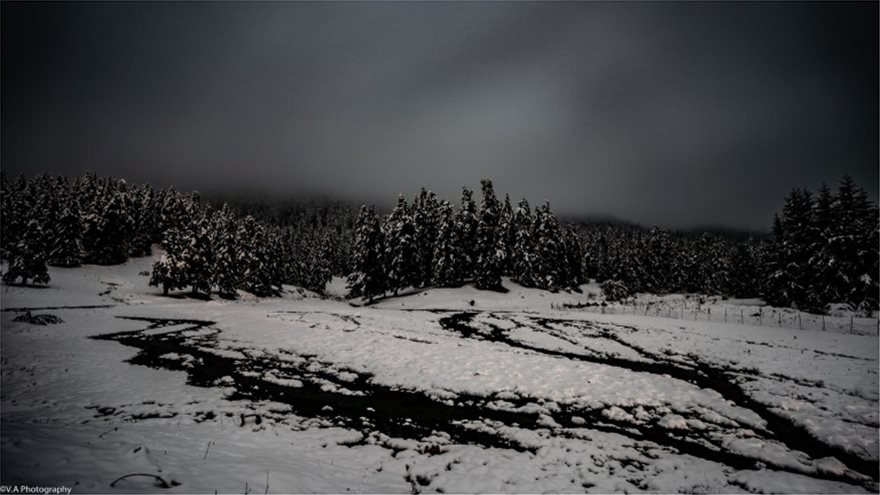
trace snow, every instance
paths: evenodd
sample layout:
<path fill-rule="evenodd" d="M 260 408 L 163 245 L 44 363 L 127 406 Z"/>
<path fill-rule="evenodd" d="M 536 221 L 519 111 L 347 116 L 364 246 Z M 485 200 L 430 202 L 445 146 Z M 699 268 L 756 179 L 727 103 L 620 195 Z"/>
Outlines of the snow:
<path fill-rule="evenodd" d="M 362 307 L 343 300 L 344 279 L 333 280 L 326 299 L 292 288 L 280 299 L 200 300 L 162 296 L 141 274 L 153 260 L 145 258 L 117 266 L 52 269 L 49 289 L 4 287 L 0 293 L 0 386 L 0 476 L 3 484 L 66 485 L 79 491 L 156 492 L 157 478 L 135 476 L 110 484 L 128 473 L 151 473 L 170 485 L 169 492 L 482 492 L 877 492 L 878 443 L 878 336 L 633 315 L 555 309 L 574 295 L 523 288 L 505 279 L 506 294 L 463 288 L 423 290 Z M 58 308 L 33 311 L 58 315 L 64 323 L 44 327 L 12 321 L 19 308 Z M 778 430 L 784 419 L 799 433 Z M 799 443 L 798 435 L 813 437 L 818 444 Z M 161 349 L 153 356 L 141 341 Z"/>

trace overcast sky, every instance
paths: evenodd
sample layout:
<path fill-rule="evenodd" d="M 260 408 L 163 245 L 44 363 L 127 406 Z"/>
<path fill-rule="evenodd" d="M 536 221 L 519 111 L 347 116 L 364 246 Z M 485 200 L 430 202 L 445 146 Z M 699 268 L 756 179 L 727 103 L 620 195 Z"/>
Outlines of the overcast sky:
<path fill-rule="evenodd" d="M 709 224 L 764 229 L 792 186 L 815 187 L 850 173 L 876 200 L 878 187 L 878 3 L 395 3 L 3 3 L 2 19 L 2 168 L 13 174 L 94 172 L 139 181 L 212 189 L 248 189 L 284 193 L 313 192 L 392 205 L 398 192 L 414 193 L 423 185 L 457 201 L 461 184 L 479 188 L 480 177 L 493 177 L 498 191 L 535 201 L 549 199 L 558 213 L 607 214 L 641 223 L 680 227 Z"/>

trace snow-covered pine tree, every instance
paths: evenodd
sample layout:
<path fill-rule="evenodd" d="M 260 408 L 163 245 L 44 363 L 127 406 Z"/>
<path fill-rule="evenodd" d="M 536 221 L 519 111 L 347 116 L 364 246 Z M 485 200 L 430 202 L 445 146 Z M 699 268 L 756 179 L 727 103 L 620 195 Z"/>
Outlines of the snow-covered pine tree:
<path fill-rule="evenodd" d="M 738 298 L 751 298 L 760 296 L 761 278 L 766 269 L 762 266 L 761 245 L 750 237 L 747 241 L 737 243 L 733 250 L 730 260 L 730 275 L 726 294 Z"/>
<path fill-rule="evenodd" d="M 143 186 L 132 191 L 131 199 L 132 203 L 132 226 L 131 239 L 129 247 L 129 255 L 134 257 L 149 256 L 152 251 L 152 246 L 156 230 L 156 212 L 154 208 L 154 192 L 151 186 Z"/>
<path fill-rule="evenodd" d="M 304 285 L 305 288 L 322 295 L 325 294 L 326 286 L 332 278 L 331 268 L 330 266 L 332 255 L 332 245 L 328 236 L 324 236 L 323 238 L 313 243 L 309 258 L 310 258 L 309 274 Z"/>
<path fill-rule="evenodd" d="M 161 203 L 157 220 L 160 234 L 172 228 L 183 228 L 185 221 L 185 206 L 186 204 L 180 194 L 173 187 L 169 187 L 163 191 Z"/>
<path fill-rule="evenodd" d="M 387 279 L 384 261 L 385 244 L 384 237 L 379 220 L 373 208 L 363 205 L 356 222 L 355 233 L 355 243 L 353 254 L 352 271 L 349 275 L 348 280 L 349 297 L 362 297 L 371 302 L 377 296 L 384 294 L 387 288 Z"/>
<path fill-rule="evenodd" d="M 92 250 L 89 254 L 89 262 L 101 265 L 111 265 L 126 262 L 128 255 L 128 249 L 129 231 L 132 221 L 125 207 L 126 197 L 123 191 L 116 192 L 110 191 L 105 199 L 104 204 L 96 220 L 90 227 L 94 229 L 91 233 Z"/>
<path fill-rule="evenodd" d="M 564 253 L 566 278 L 563 282 L 564 287 L 572 289 L 578 289 L 580 285 L 586 282 L 583 267 L 583 246 L 574 229 L 569 228 L 565 230 L 564 239 Z"/>
<path fill-rule="evenodd" d="M 492 182 L 488 179 L 483 179 L 481 183 L 483 198 L 480 208 L 480 213 L 476 236 L 476 246 L 477 262 L 475 268 L 475 284 L 478 289 L 487 290 L 501 290 L 501 277 L 504 259 L 504 250 L 500 227 L 501 221 L 501 206 L 494 193 Z"/>
<path fill-rule="evenodd" d="M 679 255 L 672 248 L 669 234 L 665 230 L 655 226 L 649 231 L 643 257 L 647 276 L 645 290 L 657 294 L 664 294 L 669 292 L 674 283 L 672 272 L 673 261 Z"/>
<path fill-rule="evenodd" d="M 774 301 L 785 305 L 796 304 L 798 308 L 810 311 L 822 311 L 822 305 L 816 293 L 812 291 L 810 259 L 812 254 L 810 250 L 816 236 L 815 222 L 813 214 L 813 199 L 808 190 L 794 189 L 786 200 L 781 218 L 782 226 L 782 239 L 780 255 L 781 266 L 777 269 L 782 273 L 774 274 L 779 284 L 779 293 Z"/>
<path fill-rule="evenodd" d="M 836 272 L 838 268 L 838 263 L 831 248 L 833 242 L 834 220 L 834 196 L 829 187 L 823 182 L 818 191 L 814 205 L 815 235 L 812 246 L 810 247 L 811 255 L 809 262 L 811 269 L 811 285 L 820 306 L 833 302 L 838 302 L 842 301 L 836 282 Z"/>
<path fill-rule="evenodd" d="M 413 218 L 415 226 L 415 237 L 419 255 L 419 268 L 415 284 L 422 287 L 429 285 L 432 279 L 434 250 L 439 226 L 439 219 L 438 212 L 439 206 L 435 193 L 422 188 L 413 205 Z"/>
<path fill-rule="evenodd" d="M 32 187 L 33 209 L 31 213 L 31 217 L 37 220 L 40 224 L 41 231 L 45 237 L 43 243 L 47 248 L 46 254 L 48 255 L 48 250 L 55 244 L 57 233 L 54 229 L 60 213 L 59 195 L 63 193 L 60 189 L 56 189 L 56 182 L 47 174 L 44 173 L 37 176 L 30 184 Z"/>
<path fill-rule="evenodd" d="M 2 225 L 2 233 L 0 233 L 0 241 L 2 241 L 2 257 L 9 257 L 16 249 L 20 240 L 22 240 L 26 231 L 27 217 L 30 207 L 27 203 L 25 193 L 27 185 L 24 178 L 21 174 L 13 181 L 9 181 L 6 177 L 5 172 L 3 172 L 2 201 L 2 207 L 0 207 L 0 225 Z"/>
<path fill-rule="evenodd" d="M 54 227 L 55 234 L 53 242 L 50 247 L 48 258 L 48 263 L 53 266 L 72 267 L 80 266 L 83 258 L 83 252 L 82 239 L 83 231 L 78 200 L 68 193 L 58 199 L 61 206 L 60 212 Z"/>
<path fill-rule="evenodd" d="M 877 273 L 870 273 L 870 263 L 865 262 L 871 259 L 870 253 L 876 250 L 876 245 L 870 245 L 871 231 L 875 229 L 870 219 L 871 206 L 864 191 L 857 187 L 850 176 L 845 175 L 839 184 L 835 203 L 832 209 L 833 225 L 829 250 L 837 265 L 833 278 L 833 285 L 842 302 L 848 303 L 851 307 L 856 308 L 863 303 L 864 287 L 866 281 L 870 287 L 872 279 L 876 281 Z"/>
<path fill-rule="evenodd" d="M 184 231 L 186 236 L 184 240 L 185 246 L 183 257 L 187 279 L 193 294 L 210 295 L 213 279 L 213 265 L 214 267 L 212 240 L 212 220 L 206 211 L 202 208 L 198 194 L 194 193 L 187 208 L 187 217 L 191 220 L 188 228 Z"/>
<path fill-rule="evenodd" d="M 457 287 L 462 285 L 464 278 L 461 270 L 465 265 L 460 247 L 459 234 L 457 228 L 457 218 L 453 206 L 447 201 L 442 201 L 440 208 L 440 225 L 435 245 L 435 250 L 433 258 L 434 265 L 433 274 L 433 283 L 441 287 Z"/>
<path fill-rule="evenodd" d="M 385 230 L 386 234 L 386 259 L 388 274 L 388 289 L 397 295 L 399 291 L 408 287 L 417 285 L 420 268 L 419 252 L 415 236 L 415 227 L 410 209 L 402 193 L 398 199 L 398 203 L 386 219 Z"/>
<path fill-rule="evenodd" d="M 46 246 L 44 245 L 45 237 L 40 222 L 35 219 L 30 219 L 27 223 L 23 237 L 11 252 L 9 265 L 7 271 L 2 277 L 4 282 L 12 285 L 17 279 L 21 278 L 22 284 L 27 285 L 29 280 L 34 284 L 46 284 L 50 281 L 45 261 Z"/>
<path fill-rule="evenodd" d="M 765 279 L 761 289 L 763 298 L 770 304 L 776 306 L 786 306 L 790 304 L 791 300 L 787 292 L 788 282 L 788 276 L 785 270 L 784 229 L 782 221 L 778 213 L 775 213 L 771 229 L 771 235 L 765 253 Z"/>
<path fill-rule="evenodd" d="M 284 276 L 285 268 L 283 265 L 285 258 L 285 250 L 283 244 L 282 230 L 278 227 L 274 225 L 268 225 L 266 229 L 267 240 L 266 245 L 268 249 L 266 251 L 266 276 L 272 288 L 272 295 L 280 295 L 283 291 Z"/>
<path fill-rule="evenodd" d="M 185 254 L 187 235 L 181 229 L 173 227 L 166 230 L 162 242 L 165 253 L 153 264 L 149 286 L 162 287 L 164 295 L 168 295 L 170 291 L 183 289 L 189 286 L 186 269 Z"/>
<path fill-rule="evenodd" d="M 527 200 L 523 198 L 519 203 L 514 213 L 513 226 L 515 230 L 515 241 L 512 262 L 512 275 L 515 281 L 524 287 L 532 287 L 536 286 L 534 229 L 535 220 Z"/>
<path fill-rule="evenodd" d="M 864 212 L 860 230 L 860 245 L 862 246 L 859 267 L 860 276 L 859 277 L 861 293 L 856 299 L 861 301 L 860 306 L 867 314 L 880 309 L 880 285 L 877 280 L 880 276 L 880 213 L 876 204 L 869 205 Z M 863 189 L 860 193 L 864 197 L 867 204 L 867 198 Z"/>
<path fill-rule="evenodd" d="M 211 272 L 212 285 L 216 286 L 219 294 L 226 298 L 235 298 L 236 289 L 240 287 L 242 278 L 239 257 L 238 229 L 235 218 L 228 204 L 224 203 L 220 210 L 213 218 L 213 239 L 212 244 L 214 248 L 213 264 Z"/>
<path fill-rule="evenodd" d="M 704 232 L 699 238 L 695 247 L 695 254 L 697 269 L 694 279 L 698 281 L 696 292 L 711 295 L 719 295 L 724 293 L 729 281 L 729 260 L 725 247 L 721 241 Z"/>
<path fill-rule="evenodd" d="M 476 242 L 476 236 L 478 225 L 477 211 L 472 192 L 469 188 L 463 186 L 462 193 L 461 204 L 457 214 L 456 224 L 456 229 L 458 233 L 457 238 L 459 243 L 458 248 L 462 255 L 460 259 L 463 264 L 457 270 L 461 273 L 463 280 L 468 280 L 474 277 L 476 261 L 477 261 Z"/>
<path fill-rule="evenodd" d="M 516 232 L 513 221 L 514 214 L 509 195 L 505 194 L 505 199 L 502 206 L 499 227 L 504 253 L 502 265 L 502 274 L 507 275 L 512 275 L 513 261 L 513 251 L 516 240 Z"/>
<path fill-rule="evenodd" d="M 274 241 L 265 226 L 255 221 L 253 217 L 249 215 L 240 222 L 238 235 L 241 248 L 239 254 L 242 265 L 242 289 L 260 297 L 265 297 L 277 295 L 275 284 L 278 274 L 272 272 L 275 267 L 271 255 L 271 246 Z"/>
<path fill-rule="evenodd" d="M 562 253 L 560 226 L 547 201 L 536 212 L 534 235 L 534 246 L 535 258 L 534 271 L 535 275 L 534 280 L 537 287 L 549 290 L 556 290 L 560 288 L 560 267 L 565 265 Z"/>

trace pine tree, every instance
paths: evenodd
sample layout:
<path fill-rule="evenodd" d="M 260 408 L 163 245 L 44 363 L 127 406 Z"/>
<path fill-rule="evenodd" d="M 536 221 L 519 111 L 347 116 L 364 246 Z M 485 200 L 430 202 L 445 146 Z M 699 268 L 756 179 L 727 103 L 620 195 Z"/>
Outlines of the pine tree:
<path fill-rule="evenodd" d="M 460 272 L 464 280 L 473 279 L 477 260 L 476 241 L 476 237 L 478 225 L 476 206 L 473 199 L 473 192 L 468 188 L 463 186 L 461 204 L 457 214 L 456 224 L 456 229 L 458 233 L 457 238 L 459 242 L 458 248 L 462 255 L 460 259 L 463 264 L 456 270 Z"/>
<path fill-rule="evenodd" d="M 647 278 L 644 289 L 649 292 L 657 294 L 664 294 L 669 292 L 676 281 L 673 272 L 674 261 L 678 254 L 673 250 L 669 234 L 665 230 L 655 226 L 649 231 L 643 257 Z"/>
<path fill-rule="evenodd" d="M 213 267 L 211 271 L 212 285 L 216 286 L 220 295 L 227 298 L 234 298 L 237 290 L 241 285 L 241 268 L 239 264 L 239 241 L 237 236 L 238 230 L 235 218 L 228 204 L 224 203 L 218 214 L 214 216 L 213 235 L 212 243 L 214 247 Z"/>
<path fill-rule="evenodd" d="M 811 194 L 805 190 L 795 189 L 786 200 L 783 210 L 782 221 L 782 244 L 781 249 L 782 273 L 779 277 L 782 281 L 779 301 L 787 305 L 793 303 L 799 308 L 809 311 L 822 311 L 822 305 L 817 296 L 811 289 L 812 283 L 811 267 L 809 262 L 812 254 L 811 248 L 816 237 L 815 220 L 813 216 L 813 200 Z"/>
<path fill-rule="evenodd" d="M 248 214 L 240 224 L 238 236 L 240 240 L 242 248 L 240 252 L 240 257 L 242 264 L 242 289 L 260 297 L 266 297 L 278 294 L 275 285 L 277 273 L 273 273 L 273 265 L 270 248 L 272 240 L 265 226 L 255 221 L 253 217 Z"/>
<path fill-rule="evenodd" d="M 513 269 L 513 252 L 516 241 L 516 230 L 514 226 L 514 212 L 510 202 L 509 195 L 506 194 L 504 202 L 502 206 L 499 228 L 504 251 L 504 255 L 502 265 L 502 273 L 505 275 L 512 275 Z"/>
<path fill-rule="evenodd" d="M 314 242 L 310 256 L 310 269 L 304 287 L 309 290 L 321 295 L 325 294 L 326 285 L 331 281 L 332 277 L 331 268 L 330 264 L 332 255 L 332 246 L 329 237 L 324 236 L 320 241 Z"/>
<path fill-rule="evenodd" d="M 876 207 L 871 205 L 864 190 L 856 186 L 849 176 L 845 176 L 838 189 L 836 209 L 834 208 L 835 226 L 833 240 L 830 249 L 840 261 L 835 283 L 842 300 L 854 308 L 877 308 L 877 259 L 878 255 Z"/>
<path fill-rule="evenodd" d="M 480 208 L 480 216 L 476 235 L 477 239 L 477 262 L 475 268 L 475 280 L 477 288 L 485 290 L 499 290 L 501 286 L 501 278 L 504 256 L 504 252 L 500 229 L 500 223 L 501 207 L 495 195 L 491 181 L 487 179 L 481 181 L 483 198 Z"/>
<path fill-rule="evenodd" d="M 80 266 L 83 258 L 83 252 L 82 239 L 83 231 L 78 201 L 68 194 L 59 200 L 62 205 L 60 214 L 54 226 L 55 236 L 49 252 L 48 260 L 49 264 L 54 266 L 71 267 Z"/>
<path fill-rule="evenodd" d="M 819 189 L 814 206 L 815 232 L 815 237 L 810 247 L 811 255 L 809 262 L 811 269 L 812 286 L 819 306 L 824 306 L 829 303 L 841 301 L 841 296 L 838 292 L 838 288 L 835 282 L 838 262 L 831 247 L 833 242 L 834 230 L 834 206 L 835 198 L 826 184 L 822 183 Z"/>
<path fill-rule="evenodd" d="M 566 278 L 562 281 L 564 287 L 572 289 L 578 289 L 580 285 L 586 282 L 584 275 L 583 264 L 583 250 L 582 243 L 573 229 L 570 228 L 565 230 L 563 246 Z"/>
<path fill-rule="evenodd" d="M 730 264 L 731 269 L 728 287 L 726 294 L 739 298 L 750 298 L 759 296 L 762 276 L 766 269 L 762 266 L 761 247 L 754 239 L 750 238 L 745 242 L 741 242 L 736 245 L 731 255 Z"/>
<path fill-rule="evenodd" d="M 398 199 L 398 203 L 386 219 L 386 261 L 388 269 L 388 287 L 396 296 L 401 289 L 416 285 L 419 277 L 420 264 L 418 247 L 416 243 L 414 222 L 409 208 L 404 197 L 400 195 Z"/>
<path fill-rule="evenodd" d="M 413 218 L 415 226 L 415 235 L 420 266 L 414 285 L 425 287 L 430 284 L 432 279 L 433 261 L 436 240 L 439 227 L 438 204 L 435 194 L 422 188 L 419 195 L 414 201 L 414 209 Z"/>
<path fill-rule="evenodd" d="M 17 244 L 11 253 L 9 266 L 7 272 L 2 276 L 4 283 L 13 284 L 18 278 L 22 278 L 22 284 L 27 285 L 29 279 L 35 284 L 47 284 L 50 279 L 45 262 L 46 245 L 44 245 L 45 237 L 39 221 L 31 218 L 27 223 L 23 238 Z"/>
<path fill-rule="evenodd" d="M 464 277 L 461 269 L 465 266 L 464 255 L 460 249 L 460 242 L 458 238 L 457 219 L 452 205 L 448 201 L 443 201 L 440 207 L 440 226 L 436 242 L 435 251 L 433 258 L 434 263 L 433 276 L 433 283 L 441 287 L 457 287 L 463 285 Z"/>
<path fill-rule="evenodd" d="M 132 212 L 132 228 L 129 254 L 134 257 L 149 256 L 152 252 L 152 244 L 155 237 L 157 219 L 156 221 L 154 206 L 154 192 L 152 187 L 144 186 L 138 190 L 134 191 L 131 197 L 133 205 Z"/>
<path fill-rule="evenodd" d="M 550 209 L 549 201 L 536 210 L 536 216 L 534 232 L 534 240 L 535 258 L 534 271 L 535 275 L 534 280 L 537 287 L 552 290 L 560 289 L 561 284 L 559 267 L 564 265 L 562 253 L 560 225 Z"/>
<path fill-rule="evenodd" d="M 31 217 L 37 220 L 45 238 L 43 243 L 48 247 L 53 246 L 56 241 L 57 232 L 55 228 L 56 224 L 61 213 L 60 208 L 59 197 L 63 192 L 56 188 L 56 183 L 49 175 L 44 173 L 36 177 L 30 184 L 32 191 L 31 195 L 33 199 L 33 209 L 31 213 Z"/>
<path fill-rule="evenodd" d="M 212 220 L 205 211 L 201 210 L 197 200 L 190 204 L 188 215 L 192 219 L 189 226 L 185 231 L 186 237 L 184 241 L 186 245 L 183 254 L 187 280 L 193 294 L 210 295 L 213 281 L 213 269 L 214 265 L 212 243 Z"/>
<path fill-rule="evenodd" d="M 212 278 L 212 263 L 209 220 L 202 211 L 198 192 L 192 192 L 183 212 L 176 220 L 178 226 L 167 229 L 163 240 L 164 254 L 154 265 L 150 285 L 162 287 L 166 296 L 170 290 L 177 290 L 189 287 L 193 294 L 210 294 Z"/>
<path fill-rule="evenodd" d="M 14 181 L 8 181 L 4 172 L 2 184 L 2 207 L 0 207 L 0 224 L 2 224 L 2 256 L 7 257 L 16 250 L 19 243 L 24 237 L 27 227 L 26 219 L 30 208 L 26 200 L 26 182 L 23 176 L 19 175 Z"/>
<path fill-rule="evenodd" d="M 154 263 L 149 284 L 151 286 L 162 287 L 164 295 L 168 295 L 170 291 L 184 289 L 189 285 L 186 270 L 187 266 L 185 261 L 186 235 L 179 228 L 173 227 L 166 230 L 162 243 L 165 251 L 163 255 Z"/>
<path fill-rule="evenodd" d="M 791 299 L 786 289 L 789 285 L 787 272 L 785 271 L 786 265 L 784 243 L 784 227 L 779 214 L 775 214 L 772 225 L 770 241 L 767 248 L 765 269 L 767 274 L 762 290 L 763 297 L 770 304 L 776 306 L 786 306 L 791 303 Z"/>
<path fill-rule="evenodd" d="M 384 294 L 387 289 L 387 279 L 384 262 L 384 237 L 379 221 L 372 207 L 368 209 L 364 204 L 356 222 L 355 243 L 353 265 L 353 269 L 348 279 L 349 297 L 361 297 L 366 298 L 371 302 L 377 296 Z"/>
<path fill-rule="evenodd" d="M 525 287 L 536 287 L 536 263 L 535 244 L 533 235 L 535 219 L 532 214 L 529 204 L 526 199 L 522 199 L 514 213 L 513 226 L 515 233 L 515 247 L 513 251 L 512 266 L 512 274 L 515 281 Z"/>
<path fill-rule="evenodd" d="M 93 220 L 91 236 L 92 248 L 89 261 L 101 265 L 111 265 L 126 262 L 128 254 L 128 238 L 131 220 L 125 207 L 125 192 L 110 192 L 97 218 Z"/>

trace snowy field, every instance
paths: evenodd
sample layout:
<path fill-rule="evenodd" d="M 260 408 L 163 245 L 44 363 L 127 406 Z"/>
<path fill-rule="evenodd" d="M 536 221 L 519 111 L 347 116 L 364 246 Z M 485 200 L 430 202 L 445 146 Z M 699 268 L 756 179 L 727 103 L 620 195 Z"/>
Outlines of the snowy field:
<path fill-rule="evenodd" d="M 461 289 L 433 289 L 358 308 L 338 299 L 321 299 L 293 288 L 281 299 L 200 300 L 163 297 L 146 283 L 149 258 L 118 266 L 52 270 L 50 288 L 2 287 L 0 362 L 0 477 L 3 485 L 65 485 L 79 492 L 269 493 L 273 492 L 396 493 L 425 492 L 838 492 L 878 492 L 878 336 L 763 326 L 557 309 L 577 296 L 524 289 L 506 280 L 507 294 Z M 58 316 L 62 323 L 43 326 L 13 321 L 25 311 Z M 339 294 L 343 285 L 336 279 L 330 291 Z"/>

